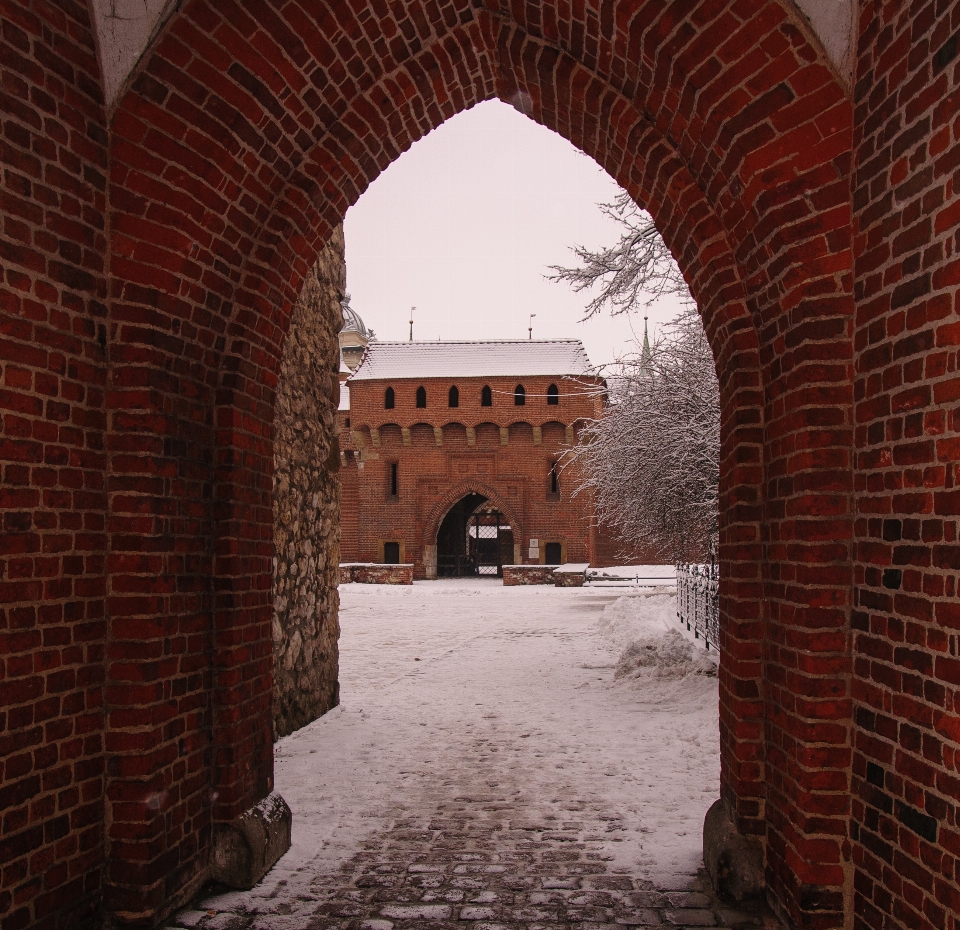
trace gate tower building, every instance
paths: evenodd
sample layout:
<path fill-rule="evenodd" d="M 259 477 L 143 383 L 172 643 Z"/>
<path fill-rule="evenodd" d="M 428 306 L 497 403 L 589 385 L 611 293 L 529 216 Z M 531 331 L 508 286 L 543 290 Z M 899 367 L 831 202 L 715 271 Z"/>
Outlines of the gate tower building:
<path fill-rule="evenodd" d="M 606 382 L 593 373 L 580 340 L 560 340 L 397 342 L 370 341 L 361 361 L 344 386 L 340 412 L 342 508 L 341 559 L 345 562 L 409 562 L 417 578 L 499 573 L 504 564 L 612 563 L 617 547 L 596 526 L 592 493 L 573 494 L 579 480 L 569 456 L 582 426 L 602 413 Z"/>

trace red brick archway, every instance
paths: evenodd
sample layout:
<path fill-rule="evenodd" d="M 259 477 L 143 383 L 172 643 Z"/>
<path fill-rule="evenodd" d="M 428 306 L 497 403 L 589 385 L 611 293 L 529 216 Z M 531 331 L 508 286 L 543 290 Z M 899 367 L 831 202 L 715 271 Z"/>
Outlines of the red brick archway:
<path fill-rule="evenodd" d="M 113 550 L 121 560 L 131 526 L 153 514 L 152 537 L 166 553 L 165 585 L 125 575 L 145 600 L 114 605 L 114 630 L 161 611 L 188 637 L 213 610 L 213 742 L 184 709 L 156 730 L 156 751 L 144 764 L 134 732 L 159 716 L 160 704 L 117 715 L 109 737 L 139 760 L 111 775 L 109 797 L 154 796 L 157 785 L 175 785 L 177 797 L 161 821 L 143 800 L 111 807 L 111 880 L 119 906 L 127 890 L 142 907 L 154 908 L 202 874 L 204 817 L 185 814 L 196 807 L 217 821 L 233 819 L 270 790 L 270 492 L 272 400 L 286 320 L 302 279 L 329 231 L 375 176 L 428 129 L 481 100 L 500 96 L 594 157 L 652 213 L 697 297 L 718 362 L 724 405 L 722 562 L 725 579 L 722 700 L 723 790 L 743 830 L 767 840 L 769 884 L 785 910 L 799 919 L 808 907 L 839 913 L 844 872 L 840 850 L 849 754 L 844 728 L 849 710 L 845 645 L 848 579 L 851 316 L 847 183 L 851 113 L 841 88 L 799 25 L 776 3 L 687 3 L 683 18 L 658 3 L 591 6 L 575 24 L 546 4 L 521 16 L 502 10 L 410 5 L 365 17 L 292 3 L 277 8 L 192 2 L 171 20 L 115 114 L 111 173 L 112 335 L 111 408 L 117 447 L 155 445 L 151 467 L 165 471 L 166 493 L 159 494 L 140 457 L 113 456 L 114 479 L 130 489 L 113 500 Z M 188 769 L 213 752 L 213 802 L 196 806 L 208 787 L 176 776 L 175 729 L 189 734 Z M 161 843 L 130 881 L 121 863 L 142 853 L 149 836 Z M 840 674 L 829 693 L 808 694 L 815 674 Z M 835 777 L 808 768 L 809 753 L 817 752 Z M 199 585 L 211 557 L 212 592 Z M 203 682 L 184 676 L 188 691 L 201 695 Z"/>
<path fill-rule="evenodd" d="M 213 747 L 186 710 L 173 713 L 192 741 L 185 763 L 196 768 L 213 751 L 213 821 L 233 819 L 270 789 L 270 492 L 272 400 L 286 320 L 304 275 L 332 227 L 376 175 L 431 127 L 482 100 L 499 96 L 590 154 L 652 213 L 698 301 L 716 355 L 723 403 L 721 728 L 724 792 L 742 830 L 766 841 L 769 885 L 784 910 L 800 922 L 809 908 L 828 915 L 841 912 L 849 756 L 848 628 L 852 319 L 848 186 L 851 110 L 843 90 L 799 23 L 776 2 L 691 2 L 681 15 L 657 2 L 588 5 L 575 23 L 549 3 L 515 10 L 411 4 L 356 16 L 345 7 L 317 11 L 307 4 L 242 6 L 195 0 L 172 18 L 116 112 L 111 176 L 112 330 L 111 414 L 118 448 L 154 446 L 150 468 L 166 472 L 164 495 L 139 456 L 114 455 L 114 479 L 130 489 L 113 500 L 113 551 L 131 570 L 115 580 L 143 590 L 143 599 L 114 605 L 114 629 L 162 611 L 188 636 L 213 609 L 213 677 Z M 202 874 L 204 819 L 169 812 L 163 824 L 141 803 L 111 809 L 111 878 L 119 903 L 125 886 L 148 909 Z M 191 810 L 208 788 L 173 775 L 179 759 L 165 725 L 156 729 L 156 754 L 112 775 L 111 799 L 156 783 L 178 785 L 173 810 Z M 146 515 L 166 566 L 167 592 L 139 576 L 127 537 Z M 180 850 L 177 865 L 158 853 L 139 865 L 133 881 L 120 877 L 128 847 L 140 857 L 148 835 Z M 160 710 L 139 704 L 110 735 L 115 745 L 139 752 L 133 733 Z M 210 571 L 215 581 L 208 595 L 198 581 Z"/>
<path fill-rule="evenodd" d="M 47 557 L 4 589 L 7 604 L 70 636 L 71 664 L 86 663 L 68 698 L 78 731 L 45 737 L 81 759 L 71 785 L 86 801 L 59 799 L 76 823 L 91 824 L 93 782 L 105 780 L 104 841 L 58 844 L 66 814 L 38 812 L 9 872 L 20 897 L 40 916 L 104 896 L 119 921 L 146 923 L 191 895 L 205 877 L 211 825 L 235 818 L 272 788 L 270 714 L 273 400 L 287 320 L 304 276 L 330 231 L 373 178 L 427 131 L 482 100 L 502 98 L 588 153 L 652 213 L 698 300 L 715 353 L 722 391 L 722 789 L 741 829 L 766 843 L 768 887 L 781 908 L 801 926 L 837 926 L 849 891 L 849 664 L 853 315 L 850 239 L 851 103 L 805 28 L 778 0 L 626 0 L 569 7 L 555 2 L 373 5 L 188 0 L 168 20 L 108 122 L 100 104 L 92 36 L 80 6 L 68 13 L 13 4 L 4 29 L 19 71 L 43 117 L 16 112 L 16 120 L 63 150 L 42 176 L 63 194 L 62 214 L 48 231 L 18 199 L 15 215 L 39 227 L 35 243 L 3 252 L 21 270 L 5 280 L 4 305 L 15 317 L 8 334 L 42 377 L 22 395 L 58 396 L 38 415 L 35 396 L 17 414 L 36 427 L 9 460 L 60 467 L 75 502 L 69 518 L 25 531 L 24 549 Z M 52 892 L 27 881 L 38 844 L 49 853 Z M 46 696 L 31 691 L 17 725 L 40 728 Z M 16 171 L 39 179 L 38 155 L 17 137 Z M 17 477 L 16 508 L 31 509 L 43 486 Z M 49 577 L 65 536 L 81 554 Z"/>
<path fill-rule="evenodd" d="M 423 525 L 423 541 L 425 545 L 436 545 L 440 525 L 451 508 L 468 494 L 475 493 L 484 497 L 508 518 L 516 540 L 520 540 L 523 524 L 515 510 L 501 494 L 488 484 L 471 480 L 458 483 L 444 493 L 442 500 L 433 506 Z"/>

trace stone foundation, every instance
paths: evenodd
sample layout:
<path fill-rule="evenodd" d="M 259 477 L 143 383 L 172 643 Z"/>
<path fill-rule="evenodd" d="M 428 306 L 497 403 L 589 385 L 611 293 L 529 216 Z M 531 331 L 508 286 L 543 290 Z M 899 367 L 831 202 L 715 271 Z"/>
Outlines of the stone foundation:
<path fill-rule="evenodd" d="M 504 565 L 503 570 L 503 586 L 530 585 L 554 585 L 555 581 L 553 574 L 555 566 L 539 565 Z"/>
<path fill-rule="evenodd" d="M 340 583 L 413 585 L 414 567 L 413 563 L 401 564 L 363 563 L 342 563 L 340 567 Z"/>
<path fill-rule="evenodd" d="M 276 404 L 273 485 L 275 558 L 273 632 L 275 662 L 273 720 L 275 738 L 281 737 L 312 721 L 338 704 L 338 615 L 337 570 L 339 559 L 340 514 L 338 474 L 340 459 L 335 419 L 339 398 L 339 354 L 337 334 L 342 324 L 340 304 L 345 285 L 344 241 L 341 227 L 333 235 L 305 280 L 286 339 Z"/>
<path fill-rule="evenodd" d="M 566 564 L 554 569 L 553 575 L 554 583 L 557 587 L 579 587 L 584 586 L 586 579 L 586 573 L 589 568 L 589 564 Z"/>

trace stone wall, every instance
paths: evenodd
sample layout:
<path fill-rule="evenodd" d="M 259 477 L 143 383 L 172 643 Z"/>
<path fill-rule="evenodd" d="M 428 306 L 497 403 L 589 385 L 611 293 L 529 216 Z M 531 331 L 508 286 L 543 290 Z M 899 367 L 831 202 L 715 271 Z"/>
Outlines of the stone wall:
<path fill-rule="evenodd" d="M 273 722 L 275 738 L 282 737 L 322 715 L 338 703 L 338 609 L 337 574 L 339 558 L 339 451 L 335 420 L 339 396 L 339 360 L 337 334 L 342 324 L 339 300 L 344 292 L 346 275 L 342 226 L 337 228 L 306 279 L 293 313 L 284 351 L 276 401 L 274 460 L 274 526 L 275 554 L 273 632 L 275 665 Z"/>
<path fill-rule="evenodd" d="M 536 585 L 554 585 L 554 565 L 503 565 L 503 586 Z"/>
<path fill-rule="evenodd" d="M 412 563 L 395 564 L 361 563 L 342 563 L 340 567 L 340 583 L 412 585 L 414 576 L 414 567 Z"/>

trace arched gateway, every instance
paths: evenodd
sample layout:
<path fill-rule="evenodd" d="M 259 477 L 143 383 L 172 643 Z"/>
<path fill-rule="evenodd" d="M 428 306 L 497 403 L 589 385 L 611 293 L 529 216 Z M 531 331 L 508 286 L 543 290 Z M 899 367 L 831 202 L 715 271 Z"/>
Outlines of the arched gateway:
<path fill-rule="evenodd" d="M 74 926 L 102 908 L 118 923 L 148 925 L 193 894 L 209 874 L 211 836 L 271 792 L 271 475 L 274 390 L 290 308 L 323 242 L 374 177 L 435 125 L 483 100 L 499 98 L 572 141 L 650 210 L 696 297 L 714 351 L 722 390 L 721 561 L 721 793 L 738 830 L 763 848 L 768 896 L 797 927 L 940 925 L 957 910 L 956 745 L 956 424 L 941 406 L 955 396 L 957 79 L 956 5 L 929 0 L 856 4 L 752 0 L 374 4 L 209 0 L 143 6 L 170 14 L 163 23 L 117 17 L 98 1 L 62 5 L 6 0 L 3 7 L 4 165 L 3 391 L 3 626 L 10 654 L 3 775 L 5 864 L 0 909 L 16 925 L 47 919 Z M 831 57 L 810 30 L 802 8 L 818 23 Z"/>
<path fill-rule="evenodd" d="M 579 340 L 529 340 L 462 342 L 372 342 L 347 384 L 350 398 L 341 401 L 340 422 L 342 509 L 341 557 L 346 562 L 377 561 L 387 546 L 403 552 L 417 579 L 480 570 L 476 559 L 482 550 L 498 572 L 504 563 L 541 561 L 549 544 L 577 561 L 608 565 L 603 556 L 613 548 L 613 541 L 596 527 L 592 492 L 576 493 L 576 467 L 570 466 L 561 481 L 557 472 L 568 461 L 581 423 L 600 414 L 606 393 L 603 380 L 590 373 L 589 361 Z M 440 522 L 468 493 L 480 494 L 509 519 L 513 541 L 508 544 L 503 529 L 503 552 L 487 543 L 467 543 L 465 523 L 463 540 L 454 540 L 452 523 L 473 513 L 456 510 L 445 530 Z M 529 402 L 519 415 L 512 401 L 516 376 L 524 375 L 530 388 Z M 386 411 L 382 400 L 386 390 L 394 390 L 396 406 Z M 424 388 L 426 407 L 415 402 L 417 389 Z M 558 403 L 550 405 L 549 385 L 556 386 Z M 455 389 L 459 405 L 452 411 L 447 401 Z M 490 390 L 490 405 L 484 405 L 484 386 Z M 474 532 L 489 534 L 485 524 Z"/>
<path fill-rule="evenodd" d="M 441 523 L 436 536 L 436 577 L 502 577 L 502 566 L 519 561 L 515 554 L 515 537 L 521 532 L 495 504 L 482 495 L 471 493 L 462 498 L 448 510 Z"/>

